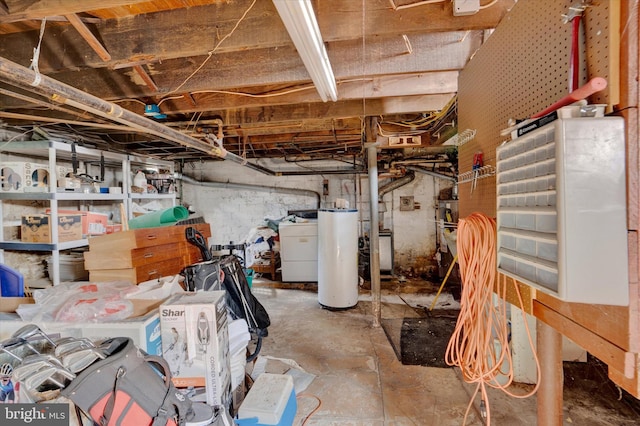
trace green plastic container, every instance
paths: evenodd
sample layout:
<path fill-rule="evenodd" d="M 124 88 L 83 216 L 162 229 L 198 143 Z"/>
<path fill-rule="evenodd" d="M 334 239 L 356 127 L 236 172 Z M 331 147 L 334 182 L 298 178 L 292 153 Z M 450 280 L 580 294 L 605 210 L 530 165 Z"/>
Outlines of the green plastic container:
<path fill-rule="evenodd" d="M 254 275 L 254 271 L 255 270 L 246 268 L 245 267 L 244 272 L 249 288 L 252 288 L 252 282 Z"/>

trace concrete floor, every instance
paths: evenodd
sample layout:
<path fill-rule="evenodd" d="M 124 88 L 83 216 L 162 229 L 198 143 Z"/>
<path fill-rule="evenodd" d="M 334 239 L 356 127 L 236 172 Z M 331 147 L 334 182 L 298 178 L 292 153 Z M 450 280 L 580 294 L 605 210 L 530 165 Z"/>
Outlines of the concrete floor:
<path fill-rule="evenodd" d="M 401 364 L 383 328 L 373 326 L 369 291 L 361 291 L 357 307 L 343 311 L 329 311 L 320 307 L 314 286 L 292 286 L 263 279 L 254 279 L 253 292 L 267 310 L 271 319 L 268 336 L 264 340 L 260 355 L 296 361 L 303 370 L 316 376 L 298 400 L 298 409 L 294 425 L 395 425 L 432 425 L 437 426 L 462 425 L 474 386 L 464 383 L 457 368 L 436 368 Z M 640 408 L 620 408 L 617 389 L 604 391 L 604 384 L 594 391 L 572 393 L 565 385 L 564 408 L 564 425 L 640 425 Z M 525 399 L 511 398 L 492 388 L 489 393 L 492 425 L 536 425 L 536 396 Z M 429 306 L 434 295 L 401 294 L 393 290 L 384 290 L 382 300 L 382 319 L 420 317 L 416 305 Z M 466 425 L 482 425 L 477 398 L 468 415 Z M 454 308 L 456 303 L 449 295 L 443 294 L 437 305 Z M 284 372 L 288 367 L 277 361 L 269 361 L 268 371 Z M 531 389 L 531 385 L 515 384 L 514 389 L 523 393 Z M 308 418 L 320 400 L 320 407 Z"/>

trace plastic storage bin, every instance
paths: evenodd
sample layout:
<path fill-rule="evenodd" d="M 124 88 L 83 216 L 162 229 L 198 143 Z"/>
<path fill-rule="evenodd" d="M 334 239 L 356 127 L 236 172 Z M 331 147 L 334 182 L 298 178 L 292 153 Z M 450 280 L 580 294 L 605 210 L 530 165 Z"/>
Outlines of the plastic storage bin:
<path fill-rule="evenodd" d="M 3 264 L 0 264 L 0 295 L 3 297 L 24 297 L 24 278 L 19 272 Z"/>
<path fill-rule="evenodd" d="M 297 408 L 296 397 L 293 384 L 293 379 L 290 375 L 282 374 L 262 373 L 256 380 L 247 394 L 238 411 L 238 417 L 235 421 L 238 426 L 258 426 L 267 425 L 288 426 L 293 424 Z"/>

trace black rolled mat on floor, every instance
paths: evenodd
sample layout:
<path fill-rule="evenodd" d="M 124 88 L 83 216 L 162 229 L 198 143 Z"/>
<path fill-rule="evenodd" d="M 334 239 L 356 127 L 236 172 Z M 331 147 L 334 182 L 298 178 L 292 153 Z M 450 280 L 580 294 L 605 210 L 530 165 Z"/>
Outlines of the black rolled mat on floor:
<path fill-rule="evenodd" d="M 447 346 L 456 324 L 457 312 L 455 314 L 437 315 L 419 318 L 387 319 L 382 319 L 382 326 L 399 360 L 405 365 L 416 365 L 445 368 L 451 367 L 445 363 L 445 354 Z"/>

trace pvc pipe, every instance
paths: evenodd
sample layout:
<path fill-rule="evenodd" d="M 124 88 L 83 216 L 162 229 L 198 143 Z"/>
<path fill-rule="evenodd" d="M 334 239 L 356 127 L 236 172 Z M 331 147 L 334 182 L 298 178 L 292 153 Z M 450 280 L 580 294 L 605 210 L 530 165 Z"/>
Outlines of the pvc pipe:
<path fill-rule="evenodd" d="M 229 189 L 251 190 L 258 191 L 275 192 L 306 196 L 315 197 L 318 210 L 321 204 L 321 196 L 319 192 L 311 190 L 296 188 L 290 188 L 276 187 L 260 185 L 227 182 L 207 181 L 200 181 L 188 176 L 177 173 L 173 176 L 177 179 L 190 184 L 216 188 Z"/>

